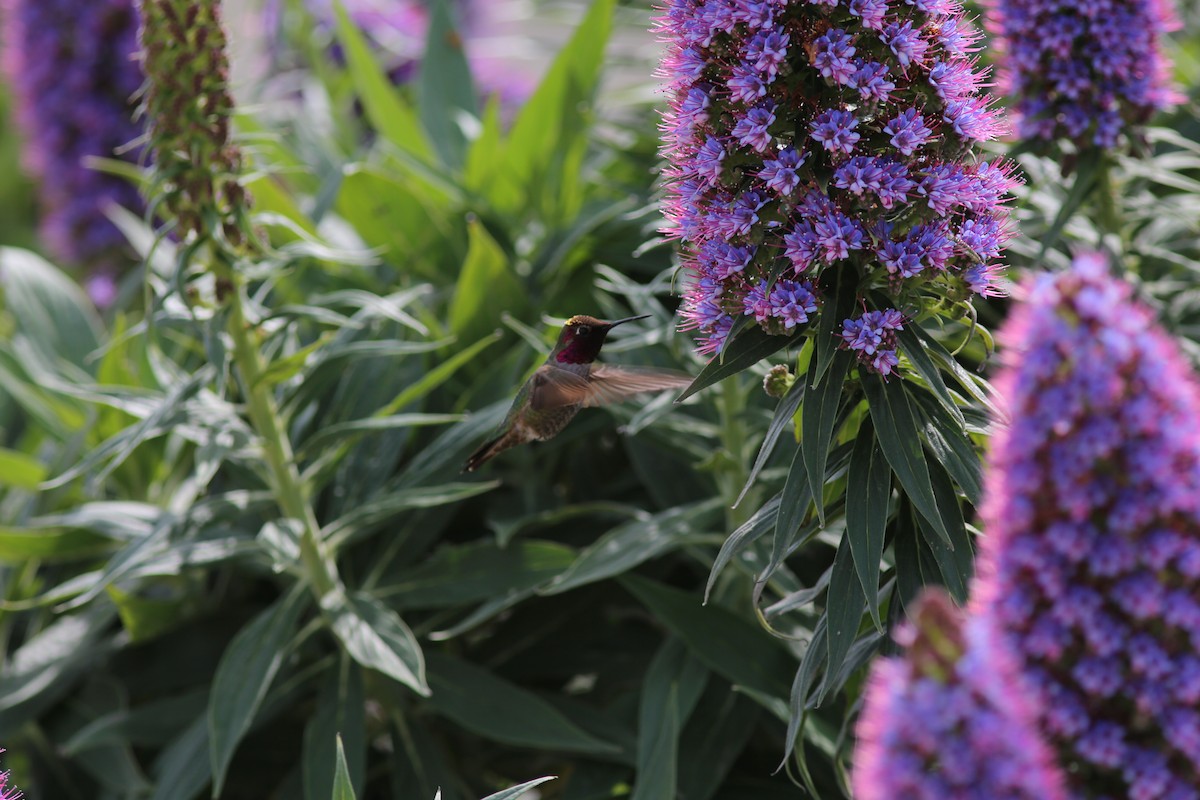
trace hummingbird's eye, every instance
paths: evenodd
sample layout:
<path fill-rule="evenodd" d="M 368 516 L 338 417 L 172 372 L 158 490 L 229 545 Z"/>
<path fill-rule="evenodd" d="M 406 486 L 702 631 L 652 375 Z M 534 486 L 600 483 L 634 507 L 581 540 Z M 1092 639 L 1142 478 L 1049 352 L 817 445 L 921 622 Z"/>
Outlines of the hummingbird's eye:
<path fill-rule="evenodd" d="M 590 326 L 586 325 L 577 325 L 576 328 L 576 335 L 585 336 L 589 334 L 591 330 Z"/>

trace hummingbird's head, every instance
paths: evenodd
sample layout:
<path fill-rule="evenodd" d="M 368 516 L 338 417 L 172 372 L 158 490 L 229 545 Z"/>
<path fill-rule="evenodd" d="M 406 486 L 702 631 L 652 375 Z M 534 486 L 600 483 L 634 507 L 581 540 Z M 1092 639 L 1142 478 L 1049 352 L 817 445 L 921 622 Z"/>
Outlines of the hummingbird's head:
<path fill-rule="evenodd" d="M 632 321 L 646 318 L 651 315 L 636 316 L 608 322 L 586 315 L 576 315 L 567 320 L 560 333 L 558 341 L 552 354 L 553 358 L 560 363 L 587 364 L 596 359 L 603 345 L 608 332 L 615 326 Z"/>

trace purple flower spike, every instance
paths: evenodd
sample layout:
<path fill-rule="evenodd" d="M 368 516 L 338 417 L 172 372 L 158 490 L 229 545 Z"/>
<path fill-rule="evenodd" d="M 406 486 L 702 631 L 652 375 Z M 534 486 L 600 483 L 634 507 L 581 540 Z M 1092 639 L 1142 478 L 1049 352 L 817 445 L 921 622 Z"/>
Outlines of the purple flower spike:
<path fill-rule="evenodd" d="M 84 163 L 87 158 L 119 158 L 137 164 L 140 149 L 116 153 L 139 137 L 142 129 L 132 121 L 135 94 L 144 79 L 136 61 L 138 20 L 133 0 L 0 0 L 0 17 L 4 23 L 3 69 L 14 94 L 16 117 L 24 141 L 22 152 L 24 166 L 37 181 L 42 211 L 41 238 L 51 254 L 60 260 L 92 268 L 111 270 L 127 261 L 124 238 L 105 213 L 110 205 L 128 207 L 140 214 L 143 207 L 136 188 L 124 179 L 98 171 Z"/>
<path fill-rule="evenodd" d="M 1040 739 L 1018 674 L 979 618 L 965 620 L 946 595 L 937 590 L 925 592 L 913 606 L 911 619 L 896 636 L 908 648 L 904 657 L 876 660 L 866 689 L 864 710 L 857 727 L 859 740 L 852 779 L 856 800 L 940 800 L 981 797 L 991 800 L 1066 800 L 1061 773 L 1051 760 L 1049 750 Z"/>
<path fill-rule="evenodd" d="M 657 30 L 667 47 L 662 69 L 670 102 L 662 124 L 667 196 L 664 206 L 668 235 L 680 240 L 687 280 L 681 328 L 696 330 L 702 352 L 718 352 L 737 318 L 750 317 L 767 333 L 786 336 L 815 321 L 834 282 L 845 280 L 864 286 L 885 286 L 896 308 L 918 307 L 939 294 L 957 303 L 972 293 L 995 294 L 994 274 L 1010 231 L 1005 200 L 1014 183 L 1009 165 L 981 160 L 973 147 L 1002 130 L 997 114 L 980 94 L 988 79 L 970 54 L 975 38 L 958 3 L 946 0 L 665 0 Z M 890 330 L 892 345 L 858 350 L 860 368 L 888 375 L 901 364 Z M 796 280 L 805 286 L 804 302 L 784 296 Z M 899 314 L 877 309 L 863 297 L 864 313 Z M 731 262 L 721 253 L 750 253 Z"/>
<path fill-rule="evenodd" d="M 1170 0 L 1089 0 L 1077 3 L 1063 3 L 1052 0 L 989 0 L 987 25 L 995 36 L 1000 59 L 999 89 L 1012 98 L 1020 137 L 1044 140 L 1070 139 L 1083 149 L 1116 147 L 1122 134 L 1145 122 L 1156 112 L 1182 101 L 1182 97 L 1171 85 L 1171 66 L 1160 46 L 1166 34 L 1180 26 Z"/>
<path fill-rule="evenodd" d="M 10 772 L 6 770 L 0 772 L 0 800 L 23 800 L 24 796 L 23 792 L 14 787 L 7 786 L 10 776 Z M 5 752 L 3 748 L 0 748 L 0 753 Z"/>
<path fill-rule="evenodd" d="M 1033 280 L 1002 334 L 1011 361 L 995 383 L 1006 403 L 1011 422 L 994 436 L 982 515 L 987 526 L 974 601 L 1029 684 L 1042 732 L 1068 774 L 1069 789 L 1074 798 L 1196 798 L 1200 777 L 1200 433 L 1200 386 L 1174 342 L 1155 325 L 1150 311 L 1133 300 L 1131 287 L 1111 276 L 1104 256 L 1078 257 L 1071 271 Z"/>

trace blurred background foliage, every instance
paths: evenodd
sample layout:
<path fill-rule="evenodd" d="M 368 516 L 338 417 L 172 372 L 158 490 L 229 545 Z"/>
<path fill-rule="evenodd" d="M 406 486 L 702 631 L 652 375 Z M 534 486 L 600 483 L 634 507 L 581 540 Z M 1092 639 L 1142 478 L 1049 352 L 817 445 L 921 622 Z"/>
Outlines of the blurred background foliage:
<path fill-rule="evenodd" d="M 397 83 L 391 58 L 348 16 L 315 23 L 297 1 L 276 7 L 287 28 L 250 36 L 259 6 L 229 7 L 246 184 L 272 251 L 246 277 L 265 373 L 345 596 L 315 603 L 297 566 L 299 529 L 273 498 L 226 334 L 228 309 L 182 290 L 176 247 L 132 213 L 113 212 L 130 243 L 131 267 L 113 304 L 98 311 L 70 270 L 36 255 L 33 189 L 20 175 L 12 126 L 0 134 L 1 251 L 0 366 L 0 737 L 16 782 L 32 798 L 339 797 L 468 800 L 551 774 L 527 795 L 564 800 L 843 797 L 865 667 L 922 583 L 939 583 L 965 597 L 988 416 L 988 327 L 1003 319 L 1007 301 L 990 301 L 975 332 L 969 320 L 910 327 L 904 380 L 859 379 L 830 345 L 736 340 L 722 361 L 705 366 L 674 328 L 674 255 L 659 237 L 657 130 L 648 2 L 508 2 L 481 27 L 467 4 L 436 6 L 421 37 L 423 65 Z M 1017 268 L 1063 264 L 1072 248 L 1102 246 L 1121 253 L 1177 332 L 1200 341 L 1195 269 L 1200 253 L 1200 133 L 1195 120 L 1200 11 L 1191 3 L 1173 53 L 1191 101 L 1150 132 L 1146 157 L 1071 166 L 1019 152 L 1025 178 L 1009 260 Z M 582 414 L 554 441 L 509 451 L 475 475 L 458 474 L 464 459 L 501 419 L 515 389 L 546 355 L 565 316 L 652 316 L 620 329 L 603 351 L 612 361 L 687 369 L 707 385 L 677 406 L 670 395 Z M 523 55 L 517 73 L 545 74 L 495 94 L 501 65 L 464 58 L 451 19 L 461 13 L 466 49 Z M 814 370 L 779 401 L 761 390 L 767 362 Z M 274 68 L 289 36 L 289 72 Z M 295 36 L 320 31 L 306 49 Z"/>

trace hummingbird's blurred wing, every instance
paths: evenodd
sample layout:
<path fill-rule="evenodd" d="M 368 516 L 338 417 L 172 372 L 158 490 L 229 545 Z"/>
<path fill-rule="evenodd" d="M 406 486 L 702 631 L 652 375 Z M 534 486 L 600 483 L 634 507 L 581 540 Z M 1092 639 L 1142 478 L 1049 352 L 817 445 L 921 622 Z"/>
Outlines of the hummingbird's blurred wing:
<path fill-rule="evenodd" d="M 595 364 L 586 376 L 548 365 L 543 366 L 534 374 L 531 404 L 534 411 L 570 405 L 597 406 L 616 402 L 639 393 L 685 388 L 692 383 L 693 377 L 685 373 L 654 368 L 642 368 Z"/>

